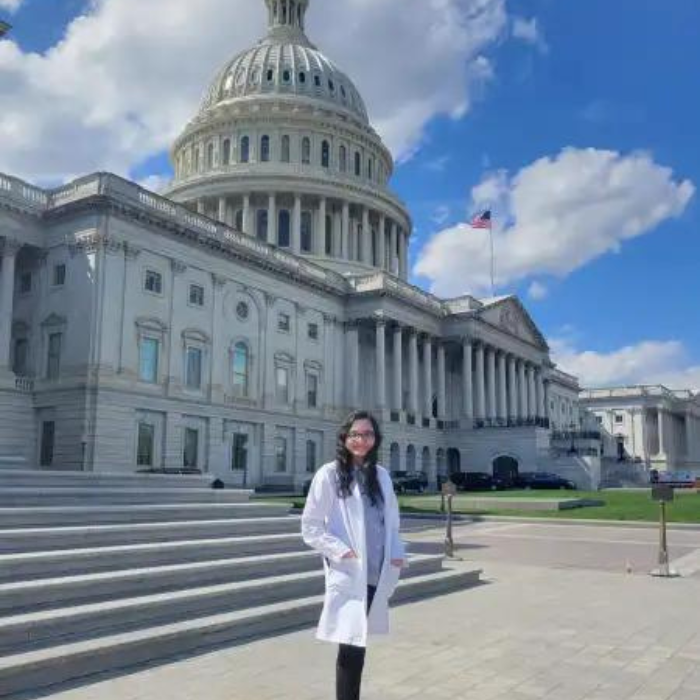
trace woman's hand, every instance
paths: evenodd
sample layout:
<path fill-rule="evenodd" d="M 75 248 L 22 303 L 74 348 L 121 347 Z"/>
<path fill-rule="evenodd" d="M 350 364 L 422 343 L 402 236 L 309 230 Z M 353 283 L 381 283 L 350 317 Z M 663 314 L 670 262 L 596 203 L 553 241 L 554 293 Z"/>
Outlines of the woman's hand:
<path fill-rule="evenodd" d="M 343 553 L 342 559 L 357 559 L 357 556 L 354 550 L 348 550 L 344 555 Z"/>
<path fill-rule="evenodd" d="M 404 566 L 405 560 L 403 559 L 391 559 L 391 565 L 398 568 L 403 568 Z"/>

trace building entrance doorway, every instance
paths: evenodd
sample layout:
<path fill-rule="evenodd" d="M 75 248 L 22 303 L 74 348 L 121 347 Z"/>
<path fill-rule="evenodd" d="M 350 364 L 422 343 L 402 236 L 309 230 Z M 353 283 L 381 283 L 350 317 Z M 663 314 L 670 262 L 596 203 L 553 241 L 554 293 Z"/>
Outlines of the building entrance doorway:
<path fill-rule="evenodd" d="M 514 482 L 519 473 L 519 462 L 513 457 L 504 455 L 499 457 L 493 461 L 493 476 L 498 479 L 500 479 L 509 484 Z"/>

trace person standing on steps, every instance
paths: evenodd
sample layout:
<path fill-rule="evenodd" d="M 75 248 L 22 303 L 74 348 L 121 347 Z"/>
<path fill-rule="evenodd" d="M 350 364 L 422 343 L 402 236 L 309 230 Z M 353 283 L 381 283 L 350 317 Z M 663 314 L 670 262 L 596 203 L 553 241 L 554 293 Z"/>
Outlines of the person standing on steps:
<path fill-rule="evenodd" d="M 388 602 L 396 587 L 406 558 L 404 545 L 399 536 L 400 520 L 398 505 L 389 473 L 376 462 L 382 439 L 377 421 L 368 411 L 355 411 L 347 417 L 338 432 L 336 460 L 319 468 L 310 487 L 302 518 L 302 536 L 307 545 L 321 553 L 324 557 L 325 583 L 324 603 L 316 635 L 318 639 L 339 644 L 336 666 L 336 700 L 359 700 L 368 635 L 388 634 Z"/>

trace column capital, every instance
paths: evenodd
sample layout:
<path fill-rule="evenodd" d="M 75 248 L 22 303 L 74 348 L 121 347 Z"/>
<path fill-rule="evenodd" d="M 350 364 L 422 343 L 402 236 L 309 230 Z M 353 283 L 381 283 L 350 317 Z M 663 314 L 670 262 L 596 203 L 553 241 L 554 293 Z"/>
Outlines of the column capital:
<path fill-rule="evenodd" d="M 216 273 L 211 273 L 213 285 L 217 288 L 222 288 L 226 283 L 227 279 L 223 276 Z"/>
<path fill-rule="evenodd" d="M 2 243 L 0 243 L 0 253 L 4 256 L 12 257 L 16 256 L 19 251 L 23 245 L 20 241 L 12 238 L 6 237 Z"/>
<path fill-rule="evenodd" d="M 187 268 L 186 264 L 176 259 L 171 259 L 170 262 L 172 270 L 174 274 L 181 274 L 185 272 Z"/>

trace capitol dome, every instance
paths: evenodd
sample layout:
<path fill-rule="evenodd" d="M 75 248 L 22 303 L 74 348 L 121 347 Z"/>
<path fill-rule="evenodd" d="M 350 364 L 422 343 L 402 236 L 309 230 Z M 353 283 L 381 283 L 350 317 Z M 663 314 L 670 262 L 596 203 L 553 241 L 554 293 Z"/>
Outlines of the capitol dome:
<path fill-rule="evenodd" d="M 365 103 L 351 79 L 309 41 L 304 29 L 309 0 L 265 0 L 268 17 L 267 36 L 226 63 L 213 80 L 198 111 L 173 146 L 171 156 L 176 174 L 168 194 L 171 198 L 269 244 L 286 249 L 345 274 L 361 274 L 379 268 L 406 278 L 408 240 L 412 223 L 404 205 L 388 187 L 394 165 L 391 154 L 370 123 Z"/>

